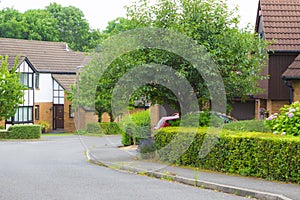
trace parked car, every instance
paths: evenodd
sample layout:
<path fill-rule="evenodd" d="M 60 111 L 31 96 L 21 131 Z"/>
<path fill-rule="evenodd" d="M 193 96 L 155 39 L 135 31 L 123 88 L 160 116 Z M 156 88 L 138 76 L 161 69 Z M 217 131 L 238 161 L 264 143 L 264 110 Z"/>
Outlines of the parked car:
<path fill-rule="evenodd" d="M 165 127 L 170 126 L 172 121 L 178 121 L 180 117 L 179 114 L 180 113 L 174 113 L 172 116 L 162 117 L 154 128 L 155 130 Z"/>

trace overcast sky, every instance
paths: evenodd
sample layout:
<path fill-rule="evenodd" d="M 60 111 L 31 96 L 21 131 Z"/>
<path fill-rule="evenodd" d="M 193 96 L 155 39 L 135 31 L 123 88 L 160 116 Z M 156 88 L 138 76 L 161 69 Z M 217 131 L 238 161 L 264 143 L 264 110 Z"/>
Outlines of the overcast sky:
<path fill-rule="evenodd" d="M 136 0 L 104 0 L 106 1 L 87 0 L 81 1 L 83 0 L 0 0 L 0 9 L 7 7 L 12 7 L 22 12 L 31 9 L 43 8 L 48 5 L 52 2 L 56 2 L 61 5 L 66 6 L 72 5 L 81 9 L 84 13 L 85 17 L 89 23 L 92 28 L 102 30 L 106 28 L 107 22 L 121 16 L 125 16 L 126 11 L 124 8 L 125 5 L 129 5 Z M 239 14 L 241 17 L 241 22 L 240 26 L 241 28 L 246 26 L 249 22 L 251 26 L 254 26 L 256 16 L 256 12 L 259 0 L 228 0 L 229 6 L 238 5 L 239 7 Z"/>

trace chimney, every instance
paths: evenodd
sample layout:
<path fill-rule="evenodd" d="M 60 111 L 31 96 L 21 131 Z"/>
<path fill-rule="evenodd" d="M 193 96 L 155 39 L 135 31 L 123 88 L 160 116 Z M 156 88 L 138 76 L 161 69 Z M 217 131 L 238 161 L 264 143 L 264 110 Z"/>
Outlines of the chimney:
<path fill-rule="evenodd" d="M 65 51 L 70 51 L 70 50 L 67 43 L 65 45 Z"/>

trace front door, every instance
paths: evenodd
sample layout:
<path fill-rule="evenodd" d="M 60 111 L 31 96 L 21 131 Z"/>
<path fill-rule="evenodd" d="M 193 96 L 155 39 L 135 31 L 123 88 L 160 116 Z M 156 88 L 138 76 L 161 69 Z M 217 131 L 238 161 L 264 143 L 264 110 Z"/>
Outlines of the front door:
<path fill-rule="evenodd" d="M 56 105 L 52 106 L 54 107 L 54 114 L 53 112 L 54 121 L 53 119 L 54 124 L 53 124 L 54 126 L 54 130 L 59 129 L 63 129 L 64 127 L 64 105 Z"/>

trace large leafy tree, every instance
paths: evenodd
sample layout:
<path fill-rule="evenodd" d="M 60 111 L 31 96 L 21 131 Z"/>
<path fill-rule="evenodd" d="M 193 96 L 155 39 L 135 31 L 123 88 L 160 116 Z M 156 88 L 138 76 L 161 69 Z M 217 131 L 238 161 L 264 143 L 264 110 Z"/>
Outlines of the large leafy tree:
<path fill-rule="evenodd" d="M 52 41 L 59 41 L 60 38 L 58 28 L 58 21 L 50 15 L 50 13 L 45 10 L 39 9 L 35 9 L 37 10 L 29 10 L 24 13 L 25 23 L 27 27 L 27 39 L 33 40 Z"/>
<path fill-rule="evenodd" d="M 127 8 L 127 19 L 117 19 L 109 24 L 108 28 L 103 33 L 104 39 L 117 33 L 135 28 L 146 27 L 163 28 L 177 32 L 186 35 L 197 43 L 205 48 L 215 62 L 224 82 L 227 100 L 230 102 L 236 97 L 240 97 L 244 99 L 259 92 L 258 81 L 264 78 L 260 75 L 265 63 L 267 54 L 265 50 L 267 45 L 264 41 L 260 40 L 254 32 L 248 29 L 240 30 L 238 27 L 239 19 L 236 14 L 236 10 L 231 10 L 228 8 L 225 0 L 195 0 L 191 1 L 179 0 L 161 0 L 155 5 L 148 5 L 147 0 L 142 0 Z M 102 102 L 110 100 L 112 91 L 120 77 L 136 66 L 148 63 L 156 63 L 170 66 L 177 71 L 178 75 L 187 79 L 190 83 L 195 91 L 200 104 L 204 101 L 210 101 L 210 96 L 206 84 L 202 77 L 187 60 L 184 59 L 179 55 L 159 49 L 141 49 L 123 55 L 115 60 L 106 71 L 102 73 L 101 79 L 97 90 L 96 107 L 103 110 L 109 111 L 109 104 Z M 177 109 L 179 105 L 171 91 L 159 85 L 154 83 L 141 88 L 132 96 L 132 99 L 139 98 L 139 96 L 144 95 L 153 102 L 167 102 L 173 104 Z M 101 59 L 99 58 L 99 62 L 90 68 L 98 69 L 101 64 Z M 144 41 L 152 42 L 152 38 L 142 36 Z M 100 46 L 98 50 L 103 51 Z"/>
<path fill-rule="evenodd" d="M 27 37 L 27 33 L 28 29 L 25 18 L 22 13 L 21 13 L 15 9 L 11 8 L 6 8 L 2 10 L 0 10 L 0 37 L 13 38 L 15 38 L 22 39 Z"/>
<path fill-rule="evenodd" d="M 68 43 L 71 48 L 81 51 L 84 51 L 95 47 L 95 43 L 90 43 L 93 42 L 95 38 L 92 37 L 98 36 L 94 33 L 97 31 L 90 29 L 89 24 L 85 18 L 83 12 L 79 9 L 73 6 L 64 7 L 56 3 L 51 3 L 46 9 L 52 17 L 56 19 L 58 23 L 58 29 L 60 41 L 64 41 Z"/>
<path fill-rule="evenodd" d="M 0 37 L 1 37 L 36 40 L 49 41 L 59 41 L 68 43 L 71 48 L 76 51 L 93 51 L 99 42 L 100 36 L 100 31 L 98 30 L 91 29 L 81 10 L 72 6 L 64 7 L 56 3 L 52 3 L 44 9 L 33 9 L 22 13 L 12 8 L 6 8 L 0 11 Z"/>
<path fill-rule="evenodd" d="M 23 102 L 22 98 L 24 94 L 23 91 L 25 89 L 24 85 L 21 84 L 20 80 L 19 73 L 16 72 L 17 64 L 17 58 L 14 67 L 10 70 L 8 70 L 8 57 L 6 56 L 7 57 L 0 56 L 0 61 L 1 65 L 0 72 L 0 120 L 4 119 L 8 119 L 14 115 L 19 104 Z"/>

